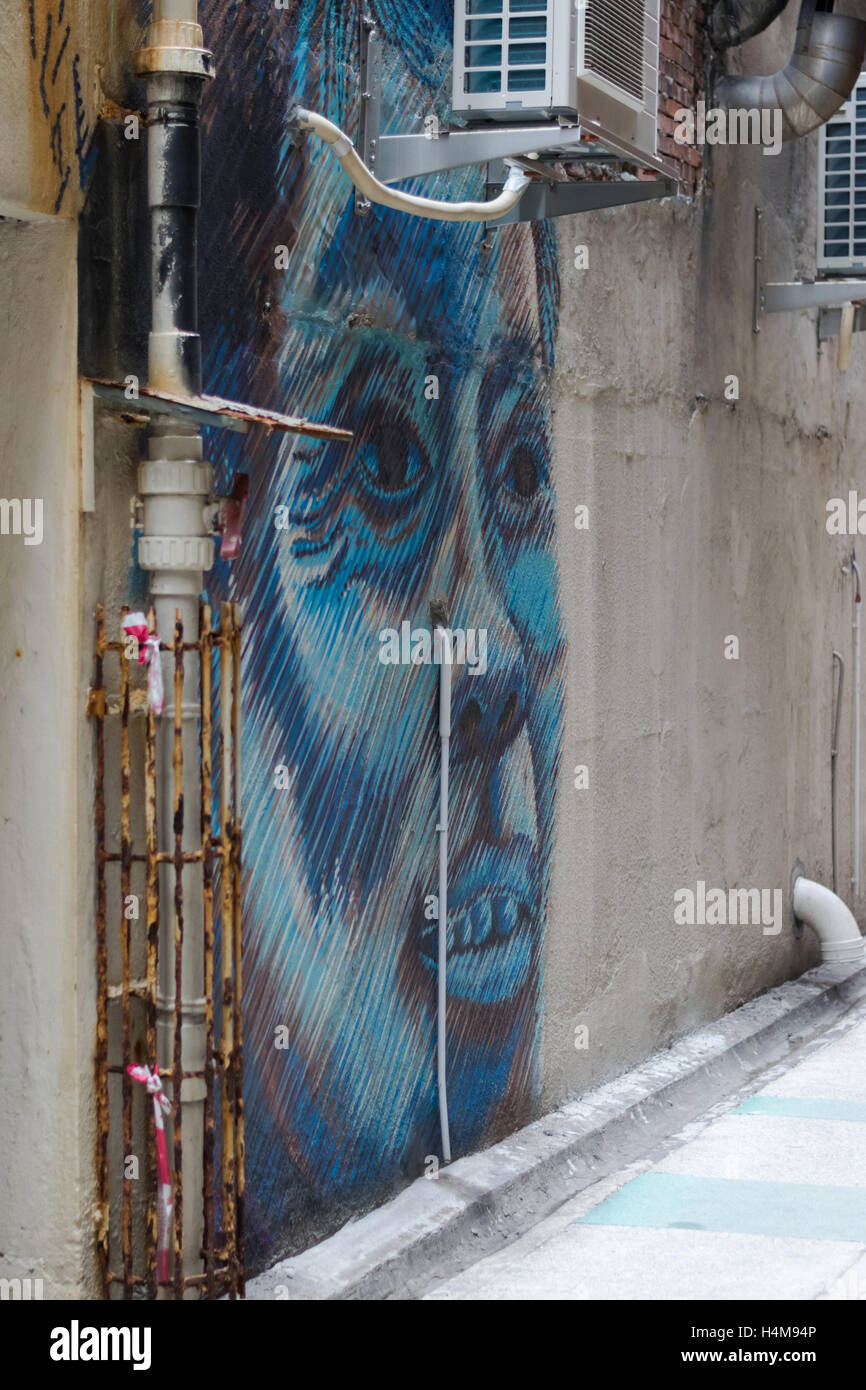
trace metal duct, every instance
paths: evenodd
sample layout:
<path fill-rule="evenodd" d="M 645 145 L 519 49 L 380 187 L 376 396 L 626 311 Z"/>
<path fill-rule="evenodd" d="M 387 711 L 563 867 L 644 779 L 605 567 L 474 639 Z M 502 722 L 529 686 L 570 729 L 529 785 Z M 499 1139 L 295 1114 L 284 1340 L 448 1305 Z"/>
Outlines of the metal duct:
<path fill-rule="evenodd" d="M 716 105 L 726 109 L 781 110 L 784 140 L 800 138 L 827 122 L 847 100 L 860 74 L 866 49 L 866 22 L 852 17 L 816 12 L 816 0 L 803 0 L 794 53 L 785 67 L 771 76 L 726 76 L 717 83 L 714 98 Z"/>
<path fill-rule="evenodd" d="M 719 50 L 739 45 L 765 29 L 786 7 L 788 0 L 717 0 L 708 21 L 709 36 L 714 47 Z"/>

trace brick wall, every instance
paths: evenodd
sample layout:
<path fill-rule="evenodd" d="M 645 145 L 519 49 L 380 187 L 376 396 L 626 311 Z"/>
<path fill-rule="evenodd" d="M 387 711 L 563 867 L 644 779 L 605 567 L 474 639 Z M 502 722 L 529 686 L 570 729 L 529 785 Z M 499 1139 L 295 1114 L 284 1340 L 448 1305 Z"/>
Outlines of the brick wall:
<path fill-rule="evenodd" d="M 696 0 L 661 0 L 660 33 L 659 153 L 676 165 L 682 182 L 682 193 L 693 197 L 702 180 L 702 150 L 677 144 L 674 139 L 675 112 L 684 107 L 694 109 L 698 99 L 703 96 L 703 67 L 705 8 Z"/>

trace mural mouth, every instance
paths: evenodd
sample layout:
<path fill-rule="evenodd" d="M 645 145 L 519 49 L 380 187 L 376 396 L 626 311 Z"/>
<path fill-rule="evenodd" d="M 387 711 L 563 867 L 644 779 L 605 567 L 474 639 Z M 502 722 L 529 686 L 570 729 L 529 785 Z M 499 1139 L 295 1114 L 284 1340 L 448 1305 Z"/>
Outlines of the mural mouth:
<path fill-rule="evenodd" d="M 448 995 L 485 1003 L 499 1003 L 516 994 L 526 982 L 532 966 L 537 917 L 536 896 L 531 887 L 535 880 L 534 854 L 525 850 L 514 857 L 485 846 L 462 871 L 458 866 L 449 882 L 446 937 L 448 956 Z M 437 966 L 438 921 L 423 921 L 419 942 L 419 956 L 434 972 Z"/>

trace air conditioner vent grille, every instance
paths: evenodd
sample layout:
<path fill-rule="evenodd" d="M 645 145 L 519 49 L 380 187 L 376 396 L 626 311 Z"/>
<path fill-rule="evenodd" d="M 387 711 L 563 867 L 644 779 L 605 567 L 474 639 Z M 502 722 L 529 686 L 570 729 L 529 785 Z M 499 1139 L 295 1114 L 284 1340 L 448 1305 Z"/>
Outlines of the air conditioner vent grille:
<path fill-rule="evenodd" d="M 644 35 L 645 29 L 644 0 L 586 0 L 585 37 L 585 66 L 642 101 L 644 96 Z"/>
<path fill-rule="evenodd" d="M 835 271 L 861 271 L 866 263 L 866 73 L 859 78 L 852 95 L 835 117 L 821 129 L 819 176 L 819 239 L 817 264 L 819 269 Z"/>

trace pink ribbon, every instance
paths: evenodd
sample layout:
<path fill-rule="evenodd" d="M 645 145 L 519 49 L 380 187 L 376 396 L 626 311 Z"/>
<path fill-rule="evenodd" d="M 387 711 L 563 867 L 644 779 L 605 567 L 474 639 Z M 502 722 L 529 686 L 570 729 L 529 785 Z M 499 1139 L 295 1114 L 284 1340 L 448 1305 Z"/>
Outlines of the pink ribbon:
<path fill-rule="evenodd" d="M 156 1136 L 158 1181 L 157 1194 L 157 1275 L 160 1283 L 168 1282 L 170 1278 L 170 1260 L 173 1199 L 171 1178 L 164 1127 L 163 1114 L 171 1111 L 171 1103 L 164 1093 L 158 1065 L 151 1071 L 147 1065 L 128 1065 L 126 1069 L 132 1079 L 145 1085 L 148 1094 L 152 1096 Z"/>
<path fill-rule="evenodd" d="M 150 632 L 145 614 L 136 612 L 126 615 L 122 624 L 123 630 L 136 639 L 138 650 L 138 664 L 148 664 L 148 700 L 155 714 L 160 715 L 164 707 L 164 691 L 160 658 L 160 647 L 158 635 Z"/>

